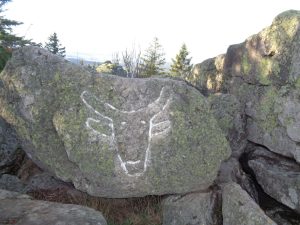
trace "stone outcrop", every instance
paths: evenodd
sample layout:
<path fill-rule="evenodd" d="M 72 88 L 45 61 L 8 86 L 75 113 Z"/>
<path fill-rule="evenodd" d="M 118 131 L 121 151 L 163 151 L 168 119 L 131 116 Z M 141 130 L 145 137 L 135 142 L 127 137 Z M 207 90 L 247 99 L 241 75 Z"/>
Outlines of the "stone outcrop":
<path fill-rule="evenodd" d="M 207 60 L 195 66 L 191 75 L 186 78 L 195 88 L 182 81 L 168 78 L 128 79 L 100 74 L 91 74 L 83 69 L 36 47 L 26 47 L 15 51 L 0 77 L 0 187 L 25 193 L 36 190 L 54 190 L 61 185 L 65 192 L 74 193 L 62 181 L 70 182 L 78 189 L 91 195 L 118 198 L 169 194 L 162 202 L 163 224 L 266 225 L 300 225 L 300 44 L 300 11 L 290 10 L 277 16 L 271 26 L 248 38 L 242 43 L 230 46 L 225 54 Z M 19 159 L 29 157 L 45 171 L 27 175 L 18 173 L 24 166 L 16 166 Z M 23 195 L 11 193 L 9 199 L 25 201 L 24 205 L 34 201 Z M 0 192 L 0 197 L 10 204 L 4 194 Z M 26 157 L 19 149 L 26 150 Z"/>
<path fill-rule="evenodd" d="M 243 190 L 240 186 L 234 183 L 228 183 L 223 187 L 222 196 L 223 201 L 222 202 L 222 207 L 223 225 L 276 225 L 276 223 L 269 218 L 269 217 L 265 215 L 264 211 L 258 206 L 248 194 L 247 192 Z"/>
<path fill-rule="evenodd" d="M 10 173 L 18 169 L 18 161 L 22 160 L 24 156 L 24 152 L 20 149 L 20 144 L 17 135 L 11 126 L 4 120 L 0 117 L 0 176 L 2 175 L 1 174 Z"/>
<path fill-rule="evenodd" d="M 221 162 L 230 156 L 230 148 L 209 107 L 205 98 L 195 89 L 183 82 L 169 79 L 128 79 L 106 75 L 92 75 L 77 66 L 67 62 L 61 58 L 50 54 L 45 50 L 34 47 L 25 47 L 14 52 L 12 57 L 0 77 L 2 87 L 0 91 L 0 115 L 14 126 L 22 142 L 22 146 L 29 156 L 42 168 L 51 172 L 64 181 L 70 181 L 79 189 L 95 196 L 118 197 L 142 196 L 152 194 L 184 193 L 209 187 L 216 177 Z"/>
<path fill-rule="evenodd" d="M 193 193 L 181 196 L 172 196 L 165 199 L 162 204 L 163 218 L 163 225 L 178 225 L 187 224 L 194 225 L 198 224 L 213 225 L 222 223 L 222 219 L 220 214 L 221 208 L 221 192 L 218 190 L 207 190 L 209 191 L 198 193 Z"/>
<path fill-rule="evenodd" d="M 64 204 L 49 202 L 33 200 L 27 195 L 23 195 L 16 192 L 11 192 L 0 189 L 0 224 L 32 225 L 38 225 L 42 224 L 47 225 L 59 224 L 78 225 L 86 224 L 87 225 L 105 225 L 107 224 L 101 213 L 96 211 L 96 210 L 81 206 L 69 204 Z"/>
<path fill-rule="evenodd" d="M 273 153 L 268 151 L 264 148 L 258 147 L 249 157 L 248 164 L 255 174 L 257 180 L 267 194 L 268 194 L 278 201 L 293 209 L 299 213 L 300 211 L 300 166 L 292 160 L 287 158 L 283 158 Z"/>
<path fill-rule="evenodd" d="M 245 112 L 248 117 L 247 124 L 248 139 L 252 142 L 266 146 L 270 150 L 281 155 L 293 158 L 299 162 L 299 148 L 298 144 L 299 126 L 299 117 L 298 113 L 299 105 L 299 83 L 300 79 L 299 72 L 299 63 L 296 59 L 300 57 L 299 49 L 300 31 L 299 32 L 300 16 L 298 11 L 288 11 L 276 17 L 271 26 L 265 29 L 257 35 L 253 35 L 241 44 L 229 47 L 225 58 L 224 67 L 224 74 L 230 74 L 231 79 L 231 85 L 227 86 L 227 90 L 238 98 L 245 107 Z"/>
<path fill-rule="evenodd" d="M 221 167 L 218 182 L 223 185 L 231 181 L 239 183 L 257 203 L 261 205 L 275 221 L 286 221 L 281 224 L 299 224 L 299 204 L 298 200 L 299 190 L 300 132 L 300 36 L 300 11 L 291 10 L 282 13 L 276 17 L 271 25 L 260 32 L 250 37 L 242 43 L 230 46 L 225 54 L 205 61 L 195 66 L 194 71 L 187 79 L 195 85 L 207 95 L 210 100 L 211 108 L 220 126 L 225 133 L 227 139 L 230 143 L 233 151 L 231 158 L 223 163 Z M 277 205 L 265 207 L 260 198 L 267 193 Z M 244 148 L 247 143 L 254 144 L 254 148 Z M 291 217 L 289 209 L 293 211 Z M 246 172 L 246 176 L 242 175 Z"/>
<path fill-rule="evenodd" d="M 224 91 L 224 86 L 226 86 L 224 81 L 225 79 L 223 71 L 223 67 L 224 63 L 225 55 L 220 55 L 214 58 L 208 59 L 199 64 L 196 64 L 193 69 L 191 74 L 186 78 L 189 82 L 196 86 L 205 94 L 210 94 Z"/>
<path fill-rule="evenodd" d="M 226 136 L 226 138 L 229 142 L 234 155 L 238 156 L 240 152 L 244 149 L 247 143 L 247 136 L 245 131 L 246 125 L 246 120 L 245 116 L 243 112 L 243 108 L 238 99 L 234 95 L 217 93 L 218 94 L 213 94 L 208 97 L 210 108 L 219 125 L 223 131 Z"/>

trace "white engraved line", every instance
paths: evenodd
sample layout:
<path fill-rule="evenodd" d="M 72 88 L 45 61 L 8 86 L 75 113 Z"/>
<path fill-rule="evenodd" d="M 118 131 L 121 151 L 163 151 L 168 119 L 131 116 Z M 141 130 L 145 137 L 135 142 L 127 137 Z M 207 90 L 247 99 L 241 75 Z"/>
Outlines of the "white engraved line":
<path fill-rule="evenodd" d="M 163 124 L 170 123 L 170 121 L 169 120 L 165 120 L 167 121 L 163 121 L 155 124 L 152 126 L 155 127 Z"/>
<path fill-rule="evenodd" d="M 108 125 L 111 127 L 112 131 L 112 138 L 111 142 L 115 147 L 116 145 L 114 139 L 115 135 L 114 130 L 113 120 L 112 119 L 108 117 L 103 115 L 96 110 L 90 105 L 87 102 L 84 98 L 84 94 L 88 92 L 85 91 L 83 92 L 82 92 L 81 96 L 80 96 L 85 105 L 96 114 L 104 118 L 109 120 L 111 123 Z M 117 157 L 119 160 L 121 164 L 121 168 L 123 169 L 125 173 L 129 175 L 126 166 L 126 162 L 123 161 L 120 155 L 117 150 Z M 87 118 L 86 125 L 87 127 L 98 134 L 105 135 L 95 130 L 90 126 L 89 121 L 91 120 L 97 122 L 95 121 L 100 121 L 92 118 Z"/>
<path fill-rule="evenodd" d="M 96 110 L 90 105 L 87 102 L 84 98 L 84 94 L 88 93 L 86 92 L 88 91 L 83 91 L 80 97 L 84 103 L 90 110 L 94 111 L 95 114 L 101 117 L 110 121 L 109 123 L 109 127 L 110 127 L 112 132 L 111 139 L 111 143 L 113 143 L 115 138 L 114 129 L 113 120 L 109 117 L 103 115 Z M 91 127 L 89 122 L 92 121 L 96 122 L 101 121 L 89 117 L 88 119 L 87 117 L 86 125 L 89 129 L 98 134 L 102 135 L 103 137 L 107 136 L 106 137 L 108 136 L 97 131 Z"/>
<path fill-rule="evenodd" d="M 164 130 L 160 132 L 153 133 L 153 136 L 161 135 L 167 132 L 168 130 L 169 132 L 170 127 L 169 127 Z"/>
<path fill-rule="evenodd" d="M 148 164 L 148 163 L 150 160 L 150 150 L 151 146 L 152 132 L 153 127 L 157 125 L 158 124 L 154 124 L 153 126 L 153 120 L 166 108 L 170 101 L 170 99 L 168 99 L 166 104 L 163 106 L 163 110 L 162 110 L 156 114 L 150 119 L 149 124 L 149 128 L 148 145 L 146 151 L 144 165 L 144 169 L 142 173 L 142 174 L 146 172 Z"/>
<path fill-rule="evenodd" d="M 104 118 L 110 120 L 108 121 L 113 122 L 113 120 L 109 117 L 103 115 L 96 110 L 90 105 L 88 104 L 84 98 L 84 94 L 88 92 L 87 91 L 83 91 L 80 97 L 81 97 L 82 100 L 87 107 L 93 111 L 94 111 L 94 113 Z"/>
<path fill-rule="evenodd" d="M 163 107 L 161 111 L 156 114 L 150 119 L 149 124 L 148 146 L 147 147 L 145 156 L 144 167 L 143 172 L 139 173 L 131 174 L 130 175 L 126 167 L 126 164 L 136 164 L 140 162 L 140 160 L 134 161 L 130 161 L 124 162 L 121 157 L 117 150 L 117 157 L 120 162 L 121 166 L 121 167 L 127 175 L 131 177 L 136 176 L 140 176 L 145 173 L 147 169 L 148 163 L 150 160 L 150 151 L 152 135 L 152 128 L 162 123 L 169 122 L 171 121 L 164 121 L 153 125 L 153 121 L 168 105 L 170 101 L 170 99 L 168 99 L 166 104 Z M 86 106 L 93 111 L 98 115 L 110 121 L 109 126 L 111 127 L 112 131 L 112 140 L 111 140 L 115 147 L 116 146 L 115 142 L 115 135 L 113 122 L 112 118 L 103 115 L 96 110 L 90 105 L 88 104 L 84 98 L 84 94 L 88 92 L 87 91 L 83 91 L 80 97 Z M 95 132 L 101 134 L 101 133 L 97 131 L 94 130 L 89 124 L 89 120 L 92 120 L 96 122 L 100 121 L 92 118 L 88 118 L 86 122 L 86 126 L 91 129 Z M 130 113 L 137 112 L 135 111 L 125 111 L 119 110 L 107 103 L 104 103 L 108 106 L 113 109 L 123 113 Z M 155 101 L 156 104 L 160 99 L 162 95 L 164 87 L 163 87 L 160 93 L 160 96 Z M 169 126 L 165 131 L 159 132 L 162 133 L 167 131 L 171 128 Z M 142 108 L 136 111 L 139 111 L 143 110 Z M 160 133 L 154 133 L 155 136 Z M 99 100 L 98 97 L 97 100 Z"/>
<path fill-rule="evenodd" d="M 104 103 L 105 105 L 114 110 L 125 114 L 129 114 L 139 112 L 145 109 L 146 108 L 141 108 L 136 110 L 126 111 L 125 111 L 118 109 L 112 105 L 108 103 Z M 161 90 L 159 97 L 153 102 L 156 103 L 158 103 L 159 102 L 161 97 L 163 93 L 163 91 L 165 87 L 164 86 Z M 95 97 L 98 101 L 103 102 L 103 101 L 99 99 L 96 97 Z M 150 105 L 154 103 L 152 103 L 148 104 Z M 82 94 L 87 92 L 85 91 Z M 164 111 L 164 108 L 163 109 Z"/>
<path fill-rule="evenodd" d="M 101 133 L 96 130 L 90 126 L 90 121 L 96 122 L 97 123 L 102 121 L 91 118 L 88 118 L 86 121 L 86 123 L 85 123 L 87 127 L 95 133 L 104 137 L 108 137 L 108 135 Z"/>
<path fill-rule="evenodd" d="M 169 100 L 171 99 L 168 99 L 166 104 L 163 106 L 163 110 L 162 110 L 156 114 L 150 119 L 149 124 L 149 130 L 148 141 L 148 145 L 146 151 L 143 171 L 139 173 L 131 174 L 129 174 L 127 169 L 126 166 L 127 162 L 124 163 L 119 154 L 118 155 L 118 159 L 120 160 L 121 166 L 126 174 L 131 177 L 138 177 L 142 175 L 146 172 L 150 159 L 150 154 L 151 142 L 152 136 L 157 136 L 156 135 L 155 133 L 152 135 L 152 128 L 162 123 L 171 122 L 169 121 L 165 121 L 155 124 L 153 124 L 153 120 L 167 107 L 170 101 Z M 170 128 L 169 126 L 167 129 L 159 133 L 167 132 Z M 139 163 L 140 161 L 139 159 L 135 164 Z M 132 162 L 131 160 L 130 162 Z"/>

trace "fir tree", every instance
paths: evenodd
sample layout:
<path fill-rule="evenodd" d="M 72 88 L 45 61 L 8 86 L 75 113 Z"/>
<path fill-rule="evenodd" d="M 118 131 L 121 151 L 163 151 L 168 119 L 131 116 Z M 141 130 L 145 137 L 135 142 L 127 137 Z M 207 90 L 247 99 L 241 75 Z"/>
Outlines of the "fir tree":
<path fill-rule="evenodd" d="M 186 44 L 183 44 L 179 52 L 176 56 L 175 59 L 172 59 L 172 64 L 170 70 L 170 75 L 175 77 L 179 77 L 185 79 L 191 72 L 193 66 L 194 65 L 190 64 L 192 58 L 187 58 L 187 57 L 189 54 Z"/>
<path fill-rule="evenodd" d="M 45 48 L 52 53 L 60 56 L 65 57 L 65 47 L 62 47 L 56 33 L 55 32 L 48 38 L 48 42 L 45 43 Z"/>
<path fill-rule="evenodd" d="M 12 48 L 22 46 L 31 42 L 24 40 L 24 38 L 16 36 L 17 35 L 12 34 L 12 27 L 23 24 L 21 22 L 17 22 L 17 21 L 4 18 L 3 15 L 1 15 L 5 10 L 3 8 L 6 4 L 10 2 L 12 0 L 0 0 L 0 39 L 0 43 L 3 48 Z"/>
<path fill-rule="evenodd" d="M 5 11 L 3 8 L 6 4 L 10 2 L 12 0 L 0 0 L 0 72 L 1 72 L 10 56 L 11 56 L 12 49 L 18 47 L 31 43 L 30 41 L 26 40 L 22 37 L 19 37 L 13 34 L 12 33 L 12 27 L 22 24 L 23 23 L 12 20 L 7 19 L 1 14 Z"/>
<path fill-rule="evenodd" d="M 143 57 L 141 58 L 140 73 L 139 77 L 149 77 L 153 75 L 160 75 L 164 74 L 164 71 L 163 66 L 165 63 L 165 54 L 162 47 L 159 43 L 157 37 L 155 37 L 153 41 L 149 47 L 146 51 Z"/>

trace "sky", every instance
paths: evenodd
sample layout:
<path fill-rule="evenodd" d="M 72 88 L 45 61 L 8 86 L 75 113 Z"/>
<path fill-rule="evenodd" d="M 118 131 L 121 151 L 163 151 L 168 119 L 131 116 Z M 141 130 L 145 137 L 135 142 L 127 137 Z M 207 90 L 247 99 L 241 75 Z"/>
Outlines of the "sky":
<path fill-rule="evenodd" d="M 286 10 L 293 9 L 300 10 L 300 0 L 208 0 L 204 1 L 196 0 L 87 0 L 83 1 L 73 0 L 12 0 L 6 7 L 5 17 L 23 22 L 23 25 L 16 27 L 13 32 L 36 42 L 45 43 L 50 35 L 56 32 L 61 43 L 66 49 L 67 56 L 72 56 L 101 61 L 110 60 L 113 53 L 122 52 L 135 46 L 143 51 L 149 46 L 154 37 L 158 38 L 166 54 L 166 61 L 170 62 L 178 52 L 182 44 L 186 43 L 194 64 L 226 52 L 229 45 L 242 42 L 248 37 L 260 31 L 271 23 L 275 16 Z"/>

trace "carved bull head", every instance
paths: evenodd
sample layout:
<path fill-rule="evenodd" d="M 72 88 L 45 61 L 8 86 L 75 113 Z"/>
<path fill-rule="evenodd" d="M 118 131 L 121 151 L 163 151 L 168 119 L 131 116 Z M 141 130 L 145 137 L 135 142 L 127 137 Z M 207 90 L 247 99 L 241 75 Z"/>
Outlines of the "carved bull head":
<path fill-rule="evenodd" d="M 99 136 L 99 138 L 106 140 L 116 152 L 118 161 L 124 173 L 130 176 L 139 176 L 145 173 L 149 165 L 151 152 L 151 143 L 152 139 L 163 136 L 168 133 L 171 127 L 171 123 L 168 119 L 167 110 L 166 110 L 170 103 L 170 99 L 164 87 L 163 87 L 158 98 L 154 101 L 145 107 L 129 111 L 118 109 L 110 104 L 104 102 L 100 99 L 86 91 L 82 92 L 81 99 L 88 109 L 94 113 L 94 117 L 88 117 L 85 123 L 87 129 Z M 114 115 L 113 119 L 108 115 Z"/>

